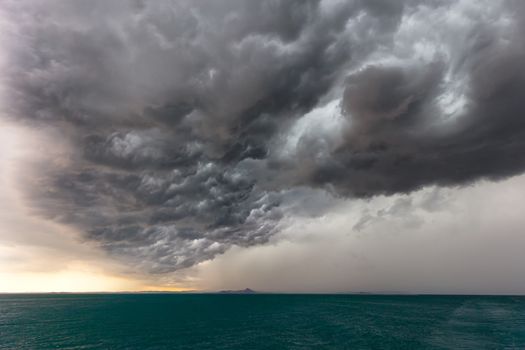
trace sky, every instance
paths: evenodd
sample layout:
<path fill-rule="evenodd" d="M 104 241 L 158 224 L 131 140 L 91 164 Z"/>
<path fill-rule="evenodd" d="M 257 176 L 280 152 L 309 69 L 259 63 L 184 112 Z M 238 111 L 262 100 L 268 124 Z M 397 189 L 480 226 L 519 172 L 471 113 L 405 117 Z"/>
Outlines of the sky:
<path fill-rule="evenodd" d="M 525 200 L 525 65 L 525 3 L 517 0 L 366 0 L 156 1 L 5 1 L 0 4 L 0 292 L 71 291 L 210 290 L 251 288 L 262 291 L 305 292 L 369 292 L 525 294 L 524 216 Z"/>

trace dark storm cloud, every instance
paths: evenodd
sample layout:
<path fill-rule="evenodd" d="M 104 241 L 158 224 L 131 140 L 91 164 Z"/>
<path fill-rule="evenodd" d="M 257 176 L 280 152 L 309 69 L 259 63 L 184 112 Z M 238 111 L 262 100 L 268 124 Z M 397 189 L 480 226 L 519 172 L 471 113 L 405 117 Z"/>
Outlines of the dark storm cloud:
<path fill-rule="evenodd" d="M 481 177 L 500 178 L 521 172 L 525 166 L 525 160 L 518 156 L 525 147 L 525 121 L 522 116 L 525 106 L 525 71 L 521 65 L 525 53 L 517 33 L 508 37 L 509 44 L 501 44 L 501 39 L 481 27 L 478 32 L 472 33 L 466 48 L 464 60 L 456 68 L 466 77 L 457 77 L 465 80 L 468 85 L 464 98 L 465 110 L 454 118 L 447 118 L 436 106 L 439 96 L 449 83 L 444 80 L 444 67 L 451 62 L 434 62 L 422 67 L 387 67 L 379 65 L 366 67 L 348 78 L 343 98 L 343 110 L 352 123 L 343 141 L 327 158 L 325 162 L 313 170 L 311 181 L 316 184 L 331 184 L 340 192 L 357 195 L 387 194 L 410 191 L 427 184 L 453 185 L 464 183 Z"/>
<path fill-rule="evenodd" d="M 72 149 L 68 160 L 39 165 L 32 181 L 30 200 L 40 214 L 80 227 L 87 238 L 142 269 L 154 272 L 168 272 L 210 259 L 234 245 L 247 246 L 266 242 L 288 215 L 312 215 L 330 203 L 318 189 L 323 188 L 342 196 L 361 196 L 410 191 L 427 184 L 456 185 L 484 177 L 502 177 L 520 172 L 525 164 L 515 157 L 523 150 L 525 74 L 521 65 L 525 51 L 520 41 L 521 11 L 516 11 L 512 31 L 503 32 L 480 16 L 474 29 L 468 32 L 457 55 L 436 55 L 426 62 L 399 60 L 392 63 L 377 63 L 377 57 L 398 51 L 396 34 L 405 17 L 426 9 L 444 11 L 453 3 L 442 1 L 426 5 L 421 1 L 201 1 L 173 1 L 9 2 L 1 6 L 6 19 L 6 114 L 23 122 L 58 129 Z M 300 135 L 295 150 L 282 146 L 305 115 L 339 97 L 344 118 L 336 135 L 316 129 Z M 463 110 L 453 117 L 447 116 L 440 104 L 455 85 L 465 85 Z"/>
<path fill-rule="evenodd" d="M 229 1 L 202 3 L 183 1 L 149 3 L 126 1 L 97 1 L 89 3 L 37 2 L 9 3 L 4 10 L 13 20 L 8 71 L 9 114 L 42 125 L 55 125 L 73 147 L 69 161 L 38 165 L 38 181 L 32 180 L 31 201 L 40 213 L 80 227 L 88 239 L 150 271 L 162 272 L 189 266 L 222 252 L 233 244 L 245 246 L 266 242 L 283 215 L 279 209 L 280 193 L 260 189 L 246 159 L 261 160 L 268 156 L 268 140 L 285 125 L 314 106 L 339 77 L 336 71 L 350 60 L 350 42 L 340 35 L 348 19 L 360 10 L 355 4 L 342 4 L 324 14 L 318 1 Z"/>

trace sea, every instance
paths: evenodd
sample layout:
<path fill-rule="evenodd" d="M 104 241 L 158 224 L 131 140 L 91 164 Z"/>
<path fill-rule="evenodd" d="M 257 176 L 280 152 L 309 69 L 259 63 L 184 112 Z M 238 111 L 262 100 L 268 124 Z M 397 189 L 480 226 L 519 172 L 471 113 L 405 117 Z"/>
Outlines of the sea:
<path fill-rule="evenodd" d="M 152 294 L 0 294 L 0 349 L 192 349 L 439 349 L 525 349 L 525 297 L 503 296 L 363 295 L 249 294 L 186 294 L 182 293 Z"/>

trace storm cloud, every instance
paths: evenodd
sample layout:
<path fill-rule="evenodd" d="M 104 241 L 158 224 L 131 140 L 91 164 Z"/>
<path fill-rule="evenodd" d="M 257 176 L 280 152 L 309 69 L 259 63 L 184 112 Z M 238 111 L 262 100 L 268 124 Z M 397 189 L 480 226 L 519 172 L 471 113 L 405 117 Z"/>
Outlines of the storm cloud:
<path fill-rule="evenodd" d="M 284 217 L 317 215 L 330 206 L 331 197 L 351 198 L 410 192 L 427 185 L 460 186 L 483 178 L 498 179 L 523 172 L 525 160 L 517 156 L 525 150 L 525 69 L 522 63 L 525 56 L 525 8 L 519 1 L 313 1 L 241 1 L 233 0 L 198 2 L 181 0 L 152 2 L 132 1 L 65 2 L 9 1 L 2 4 L 3 75 L 3 113 L 14 121 L 56 131 L 70 147 L 67 156 L 34 165 L 27 200 L 39 214 L 81 228 L 86 238 L 142 270 L 161 273 L 189 267 L 222 253 L 232 246 L 250 246 L 267 242 L 285 223 Z"/>

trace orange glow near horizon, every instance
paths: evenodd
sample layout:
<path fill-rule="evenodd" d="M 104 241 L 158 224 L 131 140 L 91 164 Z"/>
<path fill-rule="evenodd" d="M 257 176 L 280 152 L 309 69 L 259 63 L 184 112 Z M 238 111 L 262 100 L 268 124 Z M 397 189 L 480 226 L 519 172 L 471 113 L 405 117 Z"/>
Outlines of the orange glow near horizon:
<path fill-rule="evenodd" d="M 89 268 L 78 266 L 59 271 L 45 272 L 20 271 L 12 272 L 0 271 L 0 293 L 37 293 L 60 292 L 150 292 L 154 291 L 173 292 L 191 291 L 196 289 L 182 287 L 157 285 L 130 277 L 107 273 L 103 271 L 91 270 Z"/>
<path fill-rule="evenodd" d="M 10 293 L 43 292 L 91 292 L 114 291 L 127 291 L 140 290 L 140 286 L 134 281 L 119 277 L 101 275 L 85 271 L 60 271 L 62 272 L 40 273 L 29 272 L 15 273 L 0 273 L 0 291 Z"/>

